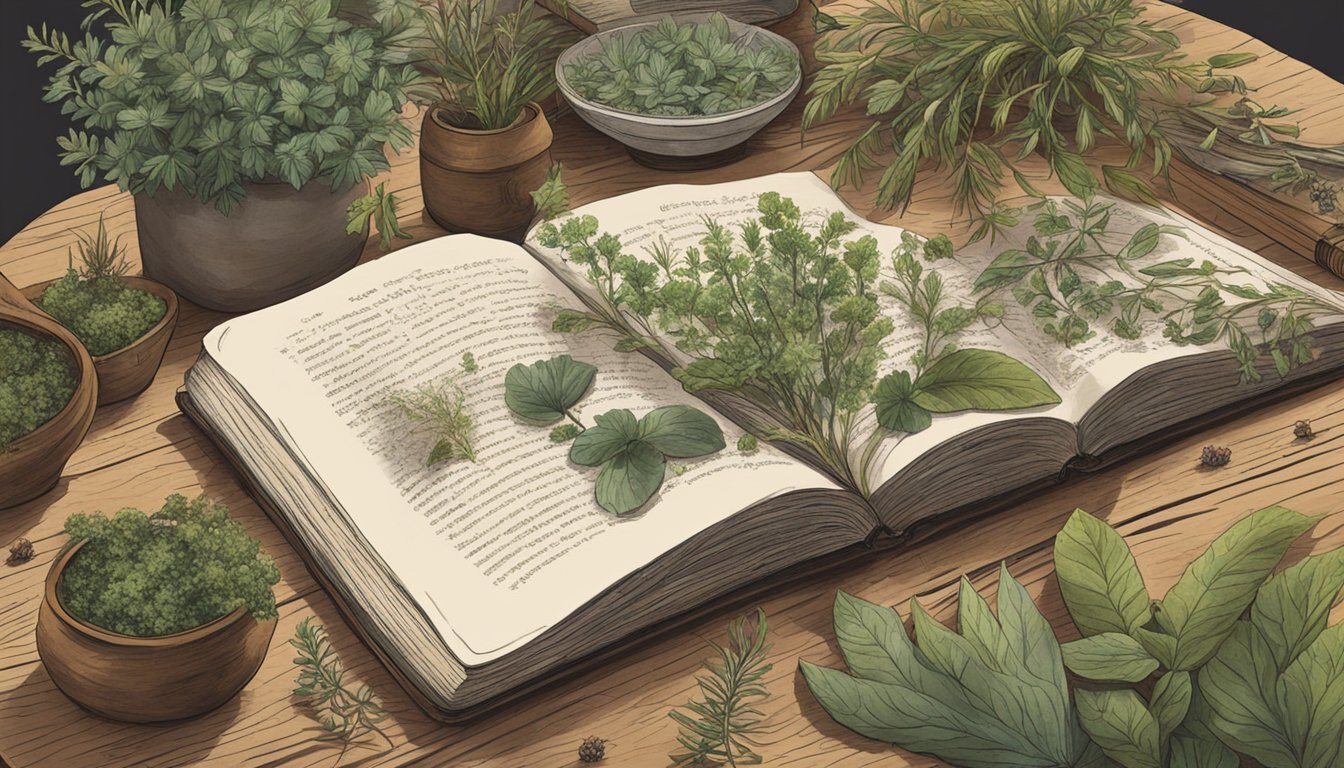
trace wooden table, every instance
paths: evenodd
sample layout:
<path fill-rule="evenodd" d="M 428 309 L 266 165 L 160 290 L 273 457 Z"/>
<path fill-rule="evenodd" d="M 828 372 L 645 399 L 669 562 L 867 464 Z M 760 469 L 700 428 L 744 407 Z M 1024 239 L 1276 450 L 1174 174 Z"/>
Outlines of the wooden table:
<path fill-rule="evenodd" d="M 244 493 L 216 451 L 176 409 L 172 398 L 205 333 L 226 316 L 184 303 L 180 325 L 151 389 L 131 401 L 101 409 L 57 488 L 31 503 L 0 513 L 0 543 L 26 535 L 38 549 L 36 559 L 17 567 L 0 566 L 0 755 L 15 768 L 208 765 L 219 766 L 449 765 L 542 768 L 577 765 L 576 748 L 590 734 L 611 740 L 606 764 L 630 768 L 667 765 L 677 728 L 665 713 L 693 695 L 706 638 L 720 639 L 730 611 L 724 610 L 681 634 L 633 651 L 624 659 L 466 727 L 445 727 L 420 713 L 351 632 L 275 528 Z M 991 587 L 1001 560 L 1024 582 L 1066 638 L 1074 636 L 1051 575 L 1051 539 L 1076 506 L 1103 516 L 1128 537 L 1154 594 L 1161 594 L 1206 543 L 1249 511 L 1279 502 L 1310 515 L 1326 515 L 1298 550 L 1344 545 L 1344 384 L 1336 382 L 1177 442 L 1163 450 L 1058 488 L 943 536 L 780 591 L 762 605 L 770 618 L 773 670 L 769 678 L 771 732 L 759 749 L 770 766 L 931 766 L 939 763 L 860 738 L 831 722 L 806 690 L 796 669 L 799 658 L 838 666 L 829 613 L 836 589 L 902 608 L 915 596 L 945 621 L 954 617 L 955 584 L 963 573 L 981 590 Z M 278 560 L 280 626 L 261 671 L 237 700 L 198 720 L 168 727 L 127 727 L 86 714 L 58 693 L 37 658 L 33 636 L 42 580 L 63 539 L 61 524 L 71 512 L 157 507 L 167 494 L 203 492 L 225 502 Z M 714 181 L 784 170 L 816 170 L 823 175 L 865 119 L 851 111 L 799 140 L 800 99 L 779 121 L 753 141 L 748 159 L 727 168 L 681 176 L 635 167 L 617 146 L 569 115 L 557 120 L 555 150 L 577 202 L 671 181 Z M 315 740 L 316 724 L 296 706 L 289 639 L 297 622 L 309 616 L 326 625 L 352 677 L 372 685 L 393 715 L 388 728 L 392 743 L 348 750 Z M 1179 206 L 1246 246 L 1333 288 L 1344 286 L 1307 261 L 1312 245 L 1327 224 L 1313 215 L 1188 168 L 1177 168 L 1172 177 Z M 1168 17 L 1195 54 L 1252 50 L 1263 57 L 1242 73 L 1261 86 L 1260 100 L 1300 107 L 1305 138 L 1344 144 L 1344 86 L 1238 32 L 1161 3 L 1151 13 Z M 20 286 L 60 275 L 76 230 L 93 227 L 101 211 L 138 259 L 131 199 L 106 186 L 71 198 L 37 219 L 0 250 L 0 269 Z M 947 218 L 946 189 L 925 182 L 905 217 L 871 211 L 871 191 L 843 192 L 858 211 L 934 232 Z M 402 224 L 419 240 L 443 233 L 421 216 L 415 155 L 403 153 L 387 179 L 404 202 Z M 1232 465 L 1215 472 L 1195 472 L 1199 448 L 1208 442 L 1232 447 Z M 802 42 L 811 36 L 804 11 L 779 26 Z M 1292 424 L 1310 418 L 1318 437 L 1295 442 Z"/>

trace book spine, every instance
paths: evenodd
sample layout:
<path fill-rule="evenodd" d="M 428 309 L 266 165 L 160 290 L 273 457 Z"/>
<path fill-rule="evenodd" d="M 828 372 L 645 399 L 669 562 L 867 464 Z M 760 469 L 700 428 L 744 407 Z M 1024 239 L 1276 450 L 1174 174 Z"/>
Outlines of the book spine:
<path fill-rule="evenodd" d="M 1337 277 L 1344 278 L 1344 225 L 1335 225 L 1324 234 L 1317 243 L 1315 250 L 1315 261 L 1321 266 Z"/>

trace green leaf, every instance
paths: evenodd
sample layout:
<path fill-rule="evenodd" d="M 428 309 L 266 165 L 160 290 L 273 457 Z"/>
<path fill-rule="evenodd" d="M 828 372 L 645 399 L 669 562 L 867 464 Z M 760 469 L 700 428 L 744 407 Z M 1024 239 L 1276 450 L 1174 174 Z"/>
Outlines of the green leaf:
<path fill-rule="evenodd" d="M 915 383 L 913 398 L 916 404 L 937 414 L 967 410 L 1003 411 L 1058 404 L 1060 399 L 1053 389 L 1037 374 L 1021 362 L 1002 352 L 976 349 L 959 349 L 939 359 L 923 373 Z"/>
<path fill-rule="evenodd" d="M 1113 166 L 1107 165 L 1102 168 L 1105 181 L 1108 189 L 1122 197 L 1152 205 L 1160 205 L 1160 202 L 1148 184 L 1132 172 Z"/>
<path fill-rule="evenodd" d="M 725 447 L 724 437 L 717 421 L 695 408 L 683 405 L 675 405 L 658 408 L 648 413 L 640 420 L 638 430 L 639 438 L 651 445 L 667 457 L 682 458 L 695 457 L 717 452 Z"/>
<path fill-rule="evenodd" d="M 596 483 L 596 499 L 598 504 L 609 513 L 620 516 L 635 511 L 644 505 L 661 486 L 665 473 L 665 459 L 657 449 L 642 441 L 636 441 L 627 445 L 623 451 L 603 464 Z M 580 439 L 593 430 L 587 430 L 576 439 Z"/>
<path fill-rule="evenodd" d="M 581 400 L 593 383 L 597 370 L 593 365 L 573 360 L 569 355 L 562 355 L 528 365 L 516 364 L 505 375 L 505 401 L 510 410 L 521 418 L 545 424 L 553 423 L 565 417 L 565 412 Z"/>
<path fill-rule="evenodd" d="M 1297 758 L 1288 742 L 1276 700 L 1277 673 L 1272 652 L 1263 637 L 1246 621 L 1238 621 L 1214 657 L 1198 673 L 1200 695 L 1208 711 L 1208 726 L 1229 747 L 1254 758 L 1270 768 L 1298 768 Z"/>
<path fill-rule="evenodd" d="M 1009 249 L 999 254 L 981 274 L 975 282 L 974 289 L 978 292 L 986 291 L 1016 283 L 1038 266 L 1038 260 L 1025 251 Z"/>
<path fill-rule="evenodd" d="M 445 439 L 440 439 L 433 447 L 427 460 L 427 465 L 432 466 L 439 463 L 448 461 L 461 457 L 454 444 Z"/>
<path fill-rule="evenodd" d="M 1064 664 L 1075 674 L 1088 679 L 1097 681 L 1138 683 L 1145 679 L 1159 667 L 1158 661 L 1151 656 L 1138 641 L 1128 635 L 1115 632 L 1107 632 L 1068 643 L 1063 646 Z"/>
<path fill-rule="evenodd" d="M 1161 666 L 1168 668 L 1173 666 L 1176 653 L 1176 638 L 1163 632 L 1150 630 L 1144 627 L 1137 627 L 1131 633 L 1150 654 L 1160 662 Z"/>
<path fill-rule="evenodd" d="M 1168 764 L 1169 768 L 1238 768 L 1239 762 L 1235 754 L 1220 742 L 1200 739 L 1195 737 L 1178 734 L 1172 739 Z"/>
<path fill-rule="evenodd" d="M 1162 768 L 1158 725 L 1136 692 L 1130 689 L 1097 691 L 1079 689 L 1074 693 L 1080 723 L 1085 731 L 1109 758 L 1125 768 Z"/>
<path fill-rule="evenodd" d="M 1284 555 L 1291 543 L 1315 524 L 1313 519 L 1282 507 L 1270 507 L 1251 514 L 1220 536 L 1190 565 L 1164 598 L 1163 604 L 1177 640 L 1174 668 L 1190 670 L 1199 668 L 1212 657 L 1239 617 L 1250 605 L 1258 589 Z"/>
<path fill-rule="evenodd" d="M 622 453 L 630 444 L 639 439 L 639 430 L 638 423 L 633 413 L 625 409 L 616 409 L 594 417 L 595 425 L 579 433 L 570 449 L 569 457 L 571 461 L 584 466 L 600 466 Z"/>
<path fill-rule="evenodd" d="M 1213 147 L 1217 139 L 1219 130 L 1218 127 L 1214 127 L 1200 143 L 1198 146 L 1202 150 L 1208 150 Z"/>
<path fill-rule="evenodd" d="M 1266 640 L 1275 660 L 1276 668 L 1281 672 L 1309 646 L 1326 628 L 1331 610 L 1344 586 L 1344 548 L 1337 548 L 1326 553 L 1306 557 L 1294 565 L 1270 577 L 1260 588 L 1250 611 L 1250 622 Z"/>
<path fill-rule="evenodd" d="M 1098 184 L 1096 177 L 1081 156 L 1074 153 L 1056 150 L 1050 157 L 1051 167 L 1069 192 L 1078 197 L 1088 198 L 1096 191 Z"/>
<path fill-rule="evenodd" d="M 1183 671 L 1170 671 L 1163 675 L 1155 685 L 1148 707 L 1158 724 L 1160 737 L 1164 741 L 1170 737 L 1185 719 L 1190 707 L 1193 693 L 1193 685 L 1190 673 Z"/>
<path fill-rule="evenodd" d="M 909 373 L 904 370 L 888 374 L 880 380 L 874 392 L 875 415 L 879 424 L 886 429 L 913 434 L 928 428 L 932 423 L 932 413 L 915 403 L 913 398 L 914 390 Z"/>
<path fill-rule="evenodd" d="M 1302 768 L 1337 768 L 1344 760 L 1344 623 L 1339 623 L 1322 632 L 1284 671 L 1277 684 L 1277 700 L 1290 743 L 1300 755 Z"/>
<path fill-rule="evenodd" d="M 1148 621 L 1150 599 L 1135 560 L 1123 538 L 1111 527 L 1083 510 L 1077 509 L 1056 538 L 1054 549 L 1055 568 L 1062 595 L 1073 621 L 1085 636 L 1107 633 L 1127 634 Z"/>
<path fill-rule="evenodd" d="M 1258 54 L 1246 52 L 1244 53 L 1231 53 L 1219 54 L 1209 57 L 1208 62 L 1209 66 L 1214 69 L 1227 69 L 1240 67 L 1258 60 Z"/>

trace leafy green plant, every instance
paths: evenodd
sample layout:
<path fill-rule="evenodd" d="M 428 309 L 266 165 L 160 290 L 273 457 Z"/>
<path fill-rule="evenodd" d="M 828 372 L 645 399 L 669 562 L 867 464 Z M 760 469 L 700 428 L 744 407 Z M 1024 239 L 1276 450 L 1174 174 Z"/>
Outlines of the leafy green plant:
<path fill-rule="evenodd" d="M 745 616 L 733 620 L 728 627 L 728 646 L 713 645 L 718 660 L 703 663 L 709 675 L 697 679 L 702 699 L 690 701 L 685 707 L 688 712 L 674 710 L 668 715 L 680 725 L 678 743 L 683 751 L 669 755 L 676 765 L 701 765 L 709 761 L 731 766 L 761 764 L 762 758 L 751 749 L 757 744 L 751 738 L 762 730 L 765 717 L 755 703 L 770 696 L 762 680 L 774 666 L 766 661 L 770 646 L 766 643 L 767 623 L 764 611 L 758 608 L 753 627 Z"/>
<path fill-rule="evenodd" d="M 167 309 L 164 301 L 146 291 L 124 284 L 121 279 L 129 269 L 120 239 L 110 240 L 101 215 L 95 236 L 77 233 L 81 269 L 76 272 L 73 253 L 69 256 L 70 264 L 66 275 L 46 288 L 34 303 L 75 334 L 93 356 L 105 355 L 126 347 L 144 335 L 162 319 Z"/>
<path fill-rule="evenodd" d="M 440 111 L 450 124 L 465 128 L 487 130 L 506 128 L 517 120 L 528 103 L 548 97 L 555 90 L 554 63 L 559 51 L 575 40 L 575 33 L 556 19 L 538 13 L 533 0 L 523 0 L 516 11 L 501 13 L 500 0 L 402 0 L 374 16 L 409 20 L 411 30 L 400 37 L 397 48 L 408 52 L 413 62 L 430 75 L 429 81 L 417 84 L 409 90 L 415 99 Z M 404 10 L 407 3 L 415 9 L 409 13 Z"/>
<path fill-rule="evenodd" d="M 0 327 L 0 360 L 5 360 L 5 373 L 0 378 L 0 453 L 6 452 L 13 441 L 30 433 L 59 413 L 71 399 L 76 387 L 75 371 L 69 354 L 59 342 L 13 329 Z"/>
<path fill-rule="evenodd" d="M 1255 54 L 1237 52 L 1195 61 L 1182 54 L 1176 34 L 1142 15 L 1143 4 L 1134 0 L 888 0 L 836 19 L 817 44 L 817 57 L 824 66 L 808 90 L 812 97 L 804 113 L 804 129 L 832 117 L 843 104 L 863 103 L 872 121 L 835 166 L 833 184 L 860 184 L 866 171 L 884 168 L 878 187 L 879 204 L 906 206 L 921 167 L 947 168 L 957 208 L 978 217 L 990 212 L 1008 172 L 1025 193 L 1037 194 L 1016 165 L 1033 153 L 1040 155 L 1070 192 L 1083 198 L 1103 185 L 1121 196 L 1149 200 L 1154 196 L 1142 165 L 1151 157 L 1153 176 L 1166 177 L 1174 153 L 1208 167 L 1236 166 L 1237 173 L 1305 190 L 1323 163 L 1344 167 L 1344 155 L 1317 151 L 1286 141 L 1297 136 L 1298 127 L 1282 121 L 1291 112 L 1277 107 L 1263 108 L 1246 99 L 1247 84 L 1226 71 L 1256 60 Z M 1104 137 L 1124 145 L 1131 153 L 1123 165 L 1104 165 L 1100 178 L 1083 160 Z"/>
<path fill-rule="evenodd" d="M 301 697 L 315 713 L 324 732 L 323 739 L 342 741 L 342 754 L 350 745 L 371 734 L 381 736 L 392 748 L 393 742 L 381 725 L 388 715 L 367 683 L 356 689 L 345 687 L 343 663 L 330 644 L 325 628 L 306 617 L 296 626 L 295 637 L 288 642 L 299 652 L 293 663 L 299 667 L 294 694 Z"/>
<path fill-rule="evenodd" d="M 401 239 L 412 239 L 411 235 L 407 234 L 400 228 L 397 217 L 397 210 L 399 203 L 394 193 L 385 192 L 385 182 L 380 182 L 374 191 L 351 202 L 347 209 L 347 226 L 346 230 L 348 234 L 367 234 L 371 222 L 378 229 L 380 249 L 385 252 L 391 250 L 394 237 Z"/>
<path fill-rule="evenodd" d="M 771 39 L 745 41 L 734 38 L 726 17 L 715 12 L 706 20 L 678 21 L 669 16 L 650 26 L 627 33 L 615 33 L 602 38 L 600 50 L 577 58 L 565 67 L 566 80 L 582 98 L 622 111 L 648 115 L 673 116 L 712 115 L 748 108 L 780 95 L 800 77 L 797 52 Z"/>
<path fill-rule="evenodd" d="M 409 390 L 393 392 L 387 398 L 388 404 L 403 418 L 429 434 L 435 441 L 426 461 L 427 466 L 454 460 L 476 461 L 474 442 L 475 423 L 467 409 L 465 391 L 453 376 L 445 375 Z"/>
<path fill-rule="evenodd" d="M 64 527 L 71 544 L 85 543 L 64 569 L 59 586 L 60 603 L 76 618 L 110 631 L 133 636 L 163 636 L 206 624 L 239 608 L 246 608 L 258 621 L 277 617 L 275 598 L 271 586 L 279 582 L 279 570 L 242 525 L 229 517 L 227 508 L 202 495 L 191 501 L 176 493 L 166 498 L 162 509 L 148 515 L 136 509 L 122 509 L 110 517 L 77 513 L 67 518 Z"/>
<path fill-rule="evenodd" d="M 1313 556 L 1271 576 L 1292 543 L 1316 521 L 1279 506 L 1250 514 L 1216 539 L 1187 569 L 1161 600 L 1152 600 L 1128 545 L 1114 529 L 1082 510 L 1076 511 L 1055 540 L 1055 569 L 1065 606 L 1083 638 L 1060 646 L 1051 627 L 1004 566 L 999 571 L 998 621 L 964 578 L 959 597 L 959 633 L 942 626 L 913 601 L 914 642 L 895 611 L 838 593 L 834 628 L 850 674 L 801 662 L 804 677 L 819 702 L 838 722 L 865 735 L 972 768 L 1119 766 L 1123 768 L 1234 768 L 1238 751 L 1274 768 L 1332 767 L 1344 752 L 1344 687 L 1340 686 L 1344 633 L 1326 624 L 1344 584 L 1344 548 Z M 1079 679 L 1070 692 L 1065 668 Z"/>
<path fill-rule="evenodd" d="M 988 294 L 1007 289 L 1039 321 L 1046 334 L 1070 347 L 1094 337 L 1099 323 L 1120 339 L 1139 339 L 1147 322 L 1162 322 L 1164 336 L 1177 345 L 1203 345 L 1222 340 L 1236 355 L 1244 383 L 1260 380 L 1257 363 L 1267 354 L 1280 376 L 1317 358 L 1311 335 L 1315 318 L 1340 312 L 1339 307 L 1284 283 L 1270 282 L 1262 288 L 1234 280 L 1239 277 L 1253 277 L 1246 269 L 1224 269 L 1207 260 L 1197 265 L 1192 258 L 1152 261 L 1163 236 L 1183 236 L 1181 228 L 1148 223 L 1118 248 L 1106 238 L 1113 202 L 1046 199 L 1027 208 L 1035 213 L 1035 233 L 1023 248 L 1000 252 L 976 280 L 976 289 Z"/>
<path fill-rule="evenodd" d="M 573 441 L 568 458 L 577 465 L 600 467 L 595 490 L 596 501 L 605 511 L 618 516 L 640 510 L 661 486 L 669 467 L 667 458 L 689 458 L 712 454 L 726 447 L 718 422 L 697 409 L 681 405 L 656 408 L 638 419 L 627 409 L 615 409 L 594 417 L 594 426 L 587 428 L 572 410 L 591 388 L 598 370 L 590 364 L 575 361 L 567 354 L 529 364 L 516 364 L 505 375 L 505 403 L 516 416 L 538 425 L 551 425 L 566 419 L 570 422 L 553 428 L 548 437 L 554 444 Z"/>
<path fill-rule="evenodd" d="M 537 189 L 530 192 L 539 218 L 544 221 L 555 218 L 567 212 L 570 207 L 570 197 L 562 176 L 563 170 L 561 163 L 555 163 L 549 168 L 546 181 Z"/>
<path fill-rule="evenodd" d="M 562 311 L 553 324 L 561 332 L 583 332 L 595 327 L 616 332 L 620 351 L 661 347 L 666 338 L 690 361 L 673 372 L 688 391 L 717 390 L 748 399 L 766 415 L 762 423 L 747 425 L 751 432 L 768 440 L 790 442 L 811 451 L 845 483 L 866 493 L 866 459 L 851 461 L 862 410 L 872 402 L 879 408 L 883 425 L 893 429 L 922 427 L 920 420 L 892 415 L 897 406 L 920 396 L 927 411 L 1019 408 L 1059 401 L 1038 377 L 1010 358 L 989 353 L 965 355 L 942 364 L 928 356 L 916 357 L 917 375 L 903 383 L 897 373 L 876 381 L 884 343 L 895 327 L 879 306 L 879 288 L 891 294 L 919 317 L 933 356 L 954 355 L 945 343 L 971 323 L 992 317 L 998 311 L 988 302 L 970 309 L 955 308 L 942 296 L 941 277 L 914 262 L 917 251 L 929 258 L 945 258 L 951 244 L 941 237 L 922 245 L 912 236 L 904 239 L 894 256 L 901 282 L 881 284 L 877 240 L 870 236 L 850 238 L 857 225 L 836 211 L 818 225 L 806 223 L 796 203 L 775 193 L 765 193 L 757 200 L 759 216 L 742 224 L 736 232 L 707 218 L 699 245 L 679 252 L 662 241 L 640 257 L 625 252 L 618 236 L 599 232 L 599 222 L 591 216 L 574 216 L 538 227 L 536 239 L 544 247 L 555 248 L 584 271 L 599 300 L 595 309 Z M 876 449 L 882 434 L 871 432 L 863 456 Z M 935 401 L 934 384 L 939 381 L 944 397 Z M 1011 397 L 995 387 L 1005 380 Z"/>
<path fill-rule="evenodd" d="M 336 1 L 278 0 L 90 0 L 82 38 L 75 41 L 57 30 L 29 28 L 24 46 L 39 57 L 38 64 L 60 63 L 45 89 L 45 101 L 59 103 L 80 127 L 59 140 L 62 164 L 73 166 L 85 187 L 99 176 L 137 194 L 179 187 L 226 214 L 244 199 L 245 181 L 282 180 L 297 189 L 314 180 L 340 190 L 389 167 L 383 146 L 404 147 L 411 143 L 410 130 L 399 121 L 398 110 L 418 75 L 412 66 L 394 64 L 386 43 L 400 31 L 381 24 L 356 27 L 334 16 Z M 95 21 L 102 21 L 107 38 L 94 34 Z"/>

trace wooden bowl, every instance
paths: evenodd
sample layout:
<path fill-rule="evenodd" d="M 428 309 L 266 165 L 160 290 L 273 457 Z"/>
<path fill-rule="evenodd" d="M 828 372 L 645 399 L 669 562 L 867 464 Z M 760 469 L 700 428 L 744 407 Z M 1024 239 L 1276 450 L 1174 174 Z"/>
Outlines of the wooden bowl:
<path fill-rule="evenodd" d="M 265 657 L 277 623 L 275 619 L 258 621 L 243 607 L 209 623 L 180 633 L 155 637 L 134 637 L 104 630 L 85 623 L 69 614 L 59 602 L 59 585 L 63 571 L 84 545 L 80 541 L 59 555 L 48 574 L 36 628 L 36 644 L 40 658 L 56 686 L 75 703 L 100 716 L 124 722 L 143 723 L 169 722 L 202 715 L 223 705 L 237 695 L 255 675 Z"/>
<path fill-rule="evenodd" d="M 165 315 L 142 336 L 127 346 L 107 354 L 91 357 L 98 381 L 97 405 L 106 405 L 124 400 L 139 394 L 149 386 L 161 364 L 178 319 L 179 303 L 175 292 L 158 282 L 139 276 L 125 276 L 120 280 L 129 287 L 150 293 L 165 303 Z M 58 280 L 50 280 L 23 288 L 22 292 L 34 305 L 45 290 Z"/>
<path fill-rule="evenodd" d="M 60 342 L 70 354 L 76 371 L 76 388 L 69 401 L 61 411 L 32 432 L 15 440 L 4 450 L 0 450 L 0 509 L 15 506 L 36 498 L 50 489 L 59 481 L 63 468 L 86 434 L 91 424 L 98 396 L 98 382 L 91 357 L 73 334 L 45 314 L 38 311 L 8 279 L 0 274 L 0 325 Z"/>

